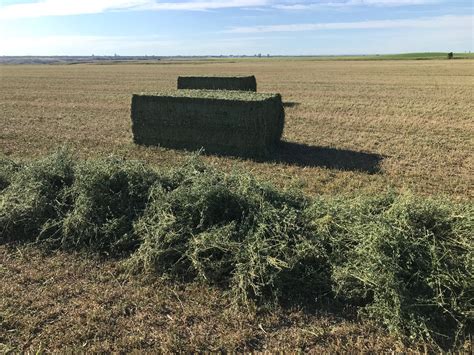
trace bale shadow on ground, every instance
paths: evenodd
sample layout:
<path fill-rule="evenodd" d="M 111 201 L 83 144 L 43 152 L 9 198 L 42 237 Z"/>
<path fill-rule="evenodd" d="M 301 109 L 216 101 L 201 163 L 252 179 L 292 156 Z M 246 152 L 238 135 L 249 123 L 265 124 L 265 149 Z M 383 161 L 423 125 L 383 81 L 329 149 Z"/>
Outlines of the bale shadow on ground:
<path fill-rule="evenodd" d="M 330 169 L 353 171 L 360 171 L 372 174 L 380 172 L 380 165 L 384 157 L 378 154 L 372 153 L 359 152 L 350 150 L 308 145 L 300 143 L 281 141 L 274 157 L 270 160 L 282 163 L 304 167 L 322 167 Z"/>
<path fill-rule="evenodd" d="M 290 102 L 283 102 L 283 106 L 286 108 L 290 108 L 299 106 L 301 104 L 297 102 L 293 102 L 289 101 Z"/>
<path fill-rule="evenodd" d="M 364 172 L 370 174 L 375 174 L 381 171 L 380 164 L 385 157 L 379 154 L 319 146 L 313 146 L 300 143 L 281 141 L 271 155 L 267 156 L 256 156 L 252 154 L 235 154 L 222 152 L 208 151 L 203 146 L 200 150 L 174 148 L 174 147 L 155 145 L 165 149 L 183 150 L 187 152 L 198 152 L 203 155 L 208 156 L 232 157 L 262 163 L 275 163 L 291 165 L 302 167 L 318 167 L 346 171 L 355 171 Z M 143 145 L 145 146 L 152 147 L 151 145 Z"/>

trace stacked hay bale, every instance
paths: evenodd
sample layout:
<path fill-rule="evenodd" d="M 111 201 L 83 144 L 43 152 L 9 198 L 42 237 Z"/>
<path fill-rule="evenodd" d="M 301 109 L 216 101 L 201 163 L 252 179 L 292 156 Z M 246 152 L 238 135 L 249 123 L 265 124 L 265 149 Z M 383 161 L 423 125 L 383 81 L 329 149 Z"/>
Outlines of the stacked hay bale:
<path fill-rule="evenodd" d="M 240 91 L 184 90 L 166 92 L 134 94 L 132 98 L 132 106 L 131 110 L 132 128 L 135 143 L 146 145 L 157 145 L 165 147 L 192 150 L 204 148 L 206 152 L 256 157 L 269 156 L 281 138 L 284 124 L 284 110 L 280 94 L 268 94 Z"/>
<path fill-rule="evenodd" d="M 177 82 L 177 89 L 193 89 L 216 90 L 231 90 L 250 91 L 257 92 L 257 85 L 255 76 L 237 76 L 233 77 L 227 76 L 223 77 L 211 76 L 179 76 Z"/>

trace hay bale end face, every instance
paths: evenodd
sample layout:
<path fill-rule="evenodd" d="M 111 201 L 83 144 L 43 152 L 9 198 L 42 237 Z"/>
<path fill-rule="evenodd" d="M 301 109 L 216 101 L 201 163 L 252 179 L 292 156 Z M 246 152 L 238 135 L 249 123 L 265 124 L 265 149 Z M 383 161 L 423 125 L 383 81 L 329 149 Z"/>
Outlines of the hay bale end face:
<path fill-rule="evenodd" d="M 228 154 L 241 156 L 264 157 L 272 153 L 280 140 L 283 131 L 284 121 L 284 110 L 280 94 L 260 94 L 249 92 L 227 91 L 189 90 L 178 90 L 170 92 L 134 94 L 132 98 L 131 114 L 133 138 L 135 143 L 143 145 L 152 145 L 178 149 L 197 150 L 203 148 L 209 153 Z"/>
<path fill-rule="evenodd" d="M 250 91 L 257 92 L 257 85 L 255 76 L 238 76 L 234 77 L 192 76 L 178 76 L 177 87 L 179 89 L 193 89 L 216 90 L 229 90 Z"/>

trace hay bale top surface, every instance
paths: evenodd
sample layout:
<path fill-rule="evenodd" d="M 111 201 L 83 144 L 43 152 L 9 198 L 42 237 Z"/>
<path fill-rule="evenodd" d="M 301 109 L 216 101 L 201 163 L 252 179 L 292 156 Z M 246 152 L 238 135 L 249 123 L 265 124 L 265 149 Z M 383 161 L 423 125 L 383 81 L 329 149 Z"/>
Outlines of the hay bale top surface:
<path fill-rule="evenodd" d="M 155 92 L 145 92 L 133 94 L 137 96 L 146 96 L 148 97 L 153 96 L 160 97 L 183 98 L 210 99 L 236 101 L 263 101 L 280 97 L 280 94 L 270 93 L 259 93 L 244 91 L 213 90 L 192 90 L 182 89 L 180 90 L 175 90 Z"/>

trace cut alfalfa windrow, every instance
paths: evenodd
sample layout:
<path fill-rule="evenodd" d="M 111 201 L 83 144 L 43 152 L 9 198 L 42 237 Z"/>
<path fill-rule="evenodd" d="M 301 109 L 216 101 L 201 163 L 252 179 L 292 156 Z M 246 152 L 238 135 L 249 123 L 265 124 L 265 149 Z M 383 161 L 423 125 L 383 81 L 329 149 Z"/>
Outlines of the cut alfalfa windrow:
<path fill-rule="evenodd" d="M 258 157 L 267 156 L 272 152 L 280 140 L 284 125 L 284 110 L 280 95 L 237 91 L 178 90 L 167 92 L 134 94 L 132 98 L 131 114 L 133 138 L 135 143 L 145 145 L 152 145 L 178 149 L 197 150 L 203 148 L 207 152 L 211 153 Z"/>
<path fill-rule="evenodd" d="M 177 82 L 177 89 L 194 89 L 217 90 L 229 90 L 250 91 L 257 92 L 257 84 L 255 76 L 179 76 Z"/>

